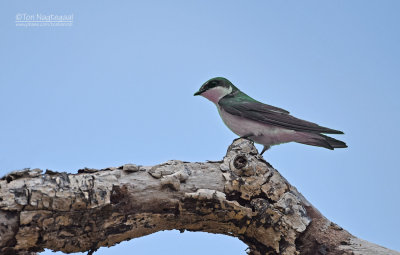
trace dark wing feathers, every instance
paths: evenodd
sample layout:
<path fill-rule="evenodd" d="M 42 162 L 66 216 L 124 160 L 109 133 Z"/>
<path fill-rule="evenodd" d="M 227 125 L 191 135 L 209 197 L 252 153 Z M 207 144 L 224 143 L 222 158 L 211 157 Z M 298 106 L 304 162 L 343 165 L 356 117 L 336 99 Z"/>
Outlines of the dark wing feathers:
<path fill-rule="evenodd" d="M 276 107 L 266 104 L 261 103 L 256 101 L 257 102 L 250 102 L 253 104 L 257 104 L 260 109 L 260 110 L 267 111 L 272 111 L 278 113 L 285 114 L 289 114 L 289 111 L 287 111 L 281 108 Z"/>
<path fill-rule="evenodd" d="M 221 99 L 218 103 L 225 111 L 231 114 L 272 125 L 297 131 L 301 131 L 317 133 L 338 134 L 343 134 L 342 131 L 332 129 L 320 126 L 318 124 L 299 119 L 289 115 L 289 112 L 283 109 L 261 103 L 253 99 L 249 101 L 248 96 L 243 93 L 242 95 L 233 97 L 229 95 Z"/>

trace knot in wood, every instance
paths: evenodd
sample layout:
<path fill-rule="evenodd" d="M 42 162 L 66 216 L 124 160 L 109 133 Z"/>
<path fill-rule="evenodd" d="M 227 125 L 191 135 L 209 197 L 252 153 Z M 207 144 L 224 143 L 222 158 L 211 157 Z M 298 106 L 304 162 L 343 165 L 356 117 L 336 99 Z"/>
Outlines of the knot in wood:
<path fill-rule="evenodd" d="M 116 204 L 120 202 L 125 198 L 128 191 L 126 186 L 122 186 L 122 189 L 121 187 L 117 185 L 113 185 L 111 192 L 110 199 L 111 204 Z"/>
<path fill-rule="evenodd" d="M 230 160 L 229 164 L 229 168 L 230 168 L 232 172 L 239 176 L 253 176 L 255 173 L 255 169 L 254 162 L 251 157 L 249 158 L 247 154 L 239 154 L 234 157 L 234 158 Z"/>
<path fill-rule="evenodd" d="M 239 170 L 243 168 L 247 165 L 248 161 L 246 157 L 243 155 L 238 155 L 234 158 L 233 163 L 234 167 Z"/>

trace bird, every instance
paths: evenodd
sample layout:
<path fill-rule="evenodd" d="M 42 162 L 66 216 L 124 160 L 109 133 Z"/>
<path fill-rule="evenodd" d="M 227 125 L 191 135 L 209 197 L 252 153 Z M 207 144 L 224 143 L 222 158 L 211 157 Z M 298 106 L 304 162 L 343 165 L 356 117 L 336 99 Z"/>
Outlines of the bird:
<path fill-rule="evenodd" d="M 315 123 L 307 121 L 294 117 L 286 110 L 257 101 L 240 90 L 227 79 L 223 77 L 215 77 L 205 82 L 193 96 L 204 96 L 216 105 L 220 116 L 227 127 L 241 138 L 245 138 L 264 146 L 261 155 L 272 146 L 290 142 L 295 142 L 308 145 L 321 147 L 333 150 L 336 148 L 347 148 L 346 143 L 328 136 L 324 134 L 345 134 L 341 131 L 321 126 Z"/>

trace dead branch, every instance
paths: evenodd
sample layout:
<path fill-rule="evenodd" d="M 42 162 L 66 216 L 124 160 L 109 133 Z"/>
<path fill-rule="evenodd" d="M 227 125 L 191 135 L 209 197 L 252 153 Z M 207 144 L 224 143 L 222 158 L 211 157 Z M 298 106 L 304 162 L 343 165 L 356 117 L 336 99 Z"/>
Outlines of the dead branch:
<path fill-rule="evenodd" d="M 159 231 L 172 229 L 218 233 L 237 237 L 249 246 L 249 254 L 257 255 L 266 254 L 387 254 L 400 255 L 399 253 L 359 239 L 325 218 L 292 186 L 260 156 L 252 143 L 244 139 L 236 139 L 229 148 L 223 160 L 219 162 L 192 163 L 173 160 L 151 167 L 130 164 L 98 170 L 94 169 L 80 169 L 77 174 L 60 173 L 47 170 L 43 175 L 41 170 L 37 169 L 12 172 L 0 180 L 0 254 L 34 254 L 47 248 L 68 253 L 95 250 L 103 246 L 112 246 L 122 241 L 143 236 Z"/>

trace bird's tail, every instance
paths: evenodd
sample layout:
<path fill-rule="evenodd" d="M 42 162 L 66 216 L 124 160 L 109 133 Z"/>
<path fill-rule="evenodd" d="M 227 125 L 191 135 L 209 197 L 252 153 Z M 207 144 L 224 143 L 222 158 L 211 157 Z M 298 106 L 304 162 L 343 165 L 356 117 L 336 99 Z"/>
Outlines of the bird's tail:
<path fill-rule="evenodd" d="M 333 138 L 322 134 L 308 133 L 308 134 L 305 139 L 300 140 L 302 141 L 297 141 L 300 143 L 315 146 L 322 147 L 333 150 L 336 148 L 347 148 L 348 146 L 342 141 Z"/>

